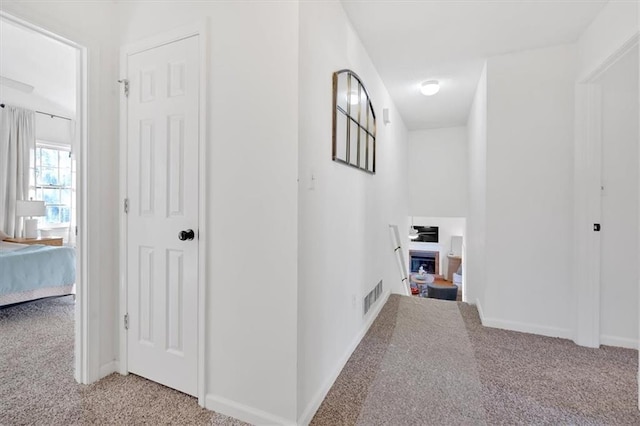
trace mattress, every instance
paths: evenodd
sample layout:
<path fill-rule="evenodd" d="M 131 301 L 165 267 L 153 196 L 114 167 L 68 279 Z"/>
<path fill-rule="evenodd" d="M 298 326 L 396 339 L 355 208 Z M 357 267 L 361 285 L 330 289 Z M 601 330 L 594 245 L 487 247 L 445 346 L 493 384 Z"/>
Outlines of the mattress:
<path fill-rule="evenodd" d="M 45 297 L 72 294 L 75 281 L 75 249 L 68 247 L 57 247 L 41 245 L 28 245 L 0 242 L 0 306 Z"/>

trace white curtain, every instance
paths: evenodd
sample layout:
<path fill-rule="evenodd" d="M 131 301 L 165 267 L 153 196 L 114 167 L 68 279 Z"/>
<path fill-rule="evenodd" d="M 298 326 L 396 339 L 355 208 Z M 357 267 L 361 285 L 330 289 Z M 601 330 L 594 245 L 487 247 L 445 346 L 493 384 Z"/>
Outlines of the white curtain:
<path fill-rule="evenodd" d="M 16 218 L 16 200 L 28 200 L 29 189 L 30 157 L 35 147 L 35 112 L 17 107 L 6 106 L 0 109 L 0 229 L 11 236 L 18 237 L 22 236 L 22 222 Z"/>

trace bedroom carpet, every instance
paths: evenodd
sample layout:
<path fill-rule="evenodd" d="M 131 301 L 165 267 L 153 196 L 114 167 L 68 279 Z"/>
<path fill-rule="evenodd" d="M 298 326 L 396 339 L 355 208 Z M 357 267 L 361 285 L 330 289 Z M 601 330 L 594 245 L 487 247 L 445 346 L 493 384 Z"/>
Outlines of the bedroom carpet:
<path fill-rule="evenodd" d="M 637 351 L 610 347 L 595 349 L 578 347 L 569 341 L 481 327 L 476 308 L 467 304 L 392 295 L 332 387 L 313 420 L 312 425 L 535 424 L 640 424 L 637 408 Z M 69 296 L 0 309 L 0 425 L 45 424 L 178 424 L 241 425 L 245 423 L 200 408 L 194 398 L 133 375 L 111 375 L 92 385 L 78 385 L 73 379 L 73 302 Z"/>

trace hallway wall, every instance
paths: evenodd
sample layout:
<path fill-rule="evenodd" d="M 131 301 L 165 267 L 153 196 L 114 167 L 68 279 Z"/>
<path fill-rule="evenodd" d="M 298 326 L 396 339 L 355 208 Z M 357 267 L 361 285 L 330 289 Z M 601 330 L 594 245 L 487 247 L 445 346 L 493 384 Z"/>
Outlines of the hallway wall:
<path fill-rule="evenodd" d="M 299 168 L 298 297 L 298 420 L 301 425 L 308 422 L 384 301 L 380 299 L 367 314 L 363 315 L 363 298 L 382 279 L 384 293 L 403 291 L 389 234 L 389 224 L 397 224 L 401 230 L 408 230 L 407 131 L 384 85 L 339 2 L 300 2 L 299 40 L 300 46 L 299 78 L 300 86 Z M 376 116 L 376 175 L 371 175 L 331 160 L 332 144 L 332 73 L 347 67 L 358 74 L 370 95 Z M 383 124 L 382 110 L 389 107 L 391 124 Z"/>
<path fill-rule="evenodd" d="M 442 217 L 466 217 L 468 210 L 468 187 L 469 183 L 468 172 L 468 138 L 466 126 L 413 131 L 409 131 L 409 193 L 410 205 L 409 216 Z"/>
<path fill-rule="evenodd" d="M 472 208 L 469 224 L 467 289 L 480 300 L 484 325 L 562 337 L 571 337 L 572 229 L 573 205 L 572 197 L 573 177 L 573 131 L 574 85 L 577 61 L 575 45 L 564 45 L 493 57 L 487 59 L 487 124 L 485 162 L 477 161 L 479 171 L 484 164 L 486 168 L 486 189 L 479 187 L 483 175 L 472 174 Z M 483 213 L 487 215 L 485 233 L 482 241 L 481 226 Z M 487 204 L 485 212 L 480 208 L 483 202 Z M 486 276 L 480 273 L 486 267 Z M 480 278 L 480 285 L 473 285 Z"/>

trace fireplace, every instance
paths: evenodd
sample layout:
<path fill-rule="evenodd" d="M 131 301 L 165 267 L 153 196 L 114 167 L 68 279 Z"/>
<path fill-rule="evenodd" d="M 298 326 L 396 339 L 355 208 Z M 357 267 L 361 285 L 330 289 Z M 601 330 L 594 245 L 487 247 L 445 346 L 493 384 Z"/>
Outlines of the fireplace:
<path fill-rule="evenodd" d="M 440 275 L 439 266 L 439 251 L 422 251 L 412 250 L 409 252 L 410 262 L 410 273 L 417 273 L 422 265 L 425 271 L 430 274 L 435 275 Z"/>

